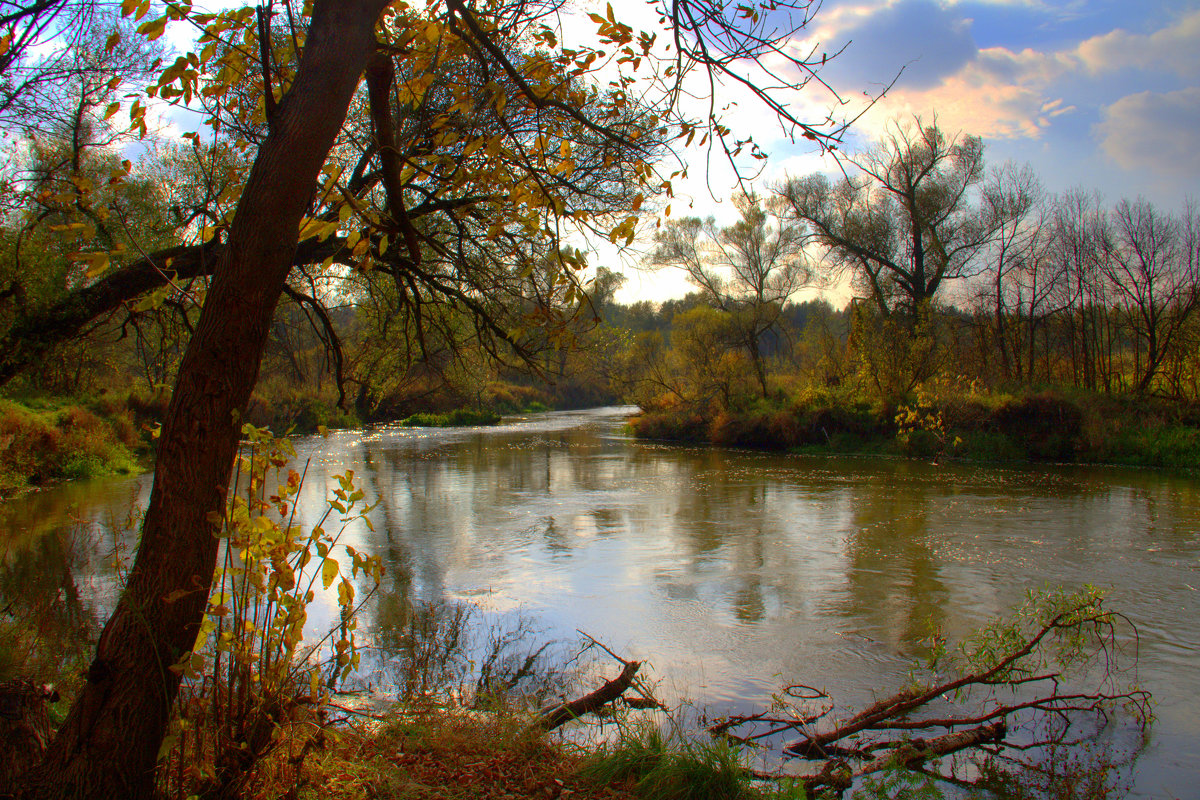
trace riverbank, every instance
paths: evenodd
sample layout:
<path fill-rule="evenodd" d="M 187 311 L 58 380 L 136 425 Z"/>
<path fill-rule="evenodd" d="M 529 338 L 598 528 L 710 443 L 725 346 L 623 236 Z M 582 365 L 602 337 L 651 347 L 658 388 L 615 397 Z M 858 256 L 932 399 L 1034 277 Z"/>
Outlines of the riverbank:
<path fill-rule="evenodd" d="M 980 462 L 1040 462 L 1109 464 L 1182 470 L 1200 470 L 1200 408 L 1149 398 L 1120 398 L 1049 391 L 1025 395 L 919 393 L 910 403 L 889 404 L 865 401 L 831 392 L 809 393 L 788 402 L 762 403 L 742 411 L 695 410 L 679 406 L 646 410 L 630 420 L 629 427 L 636 438 L 819 454 L 872 454 L 928 459 L 954 458 Z"/>
<path fill-rule="evenodd" d="M 106 392 L 92 397 L 35 396 L 0 399 L 0 500 L 66 480 L 134 474 L 144 471 L 153 452 L 155 435 L 170 398 L 164 393 L 149 395 L 137 392 L 123 394 Z M 246 416 L 249 423 L 287 435 L 307 435 L 331 430 L 364 428 L 365 423 L 357 414 L 341 410 L 333 403 L 320 398 L 294 398 L 290 401 L 268 404 L 258 397 Z M 539 400 L 530 400 L 523 406 L 476 409 L 465 408 L 417 412 L 398 420 L 376 419 L 371 422 L 392 422 L 411 427 L 454 427 L 498 424 L 502 414 L 531 414 L 552 410 Z"/>
<path fill-rule="evenodd" d="M 132 474 L 142 471 L 142 463 L 152 450 L 154 424 L 165 409 L 165 401 L 133 395 L 102 395 L 91 399 L 42 397 L 0 400 L 0 497 L 9 497 L 27 490 L 61 481 L 106 476 Z"/>

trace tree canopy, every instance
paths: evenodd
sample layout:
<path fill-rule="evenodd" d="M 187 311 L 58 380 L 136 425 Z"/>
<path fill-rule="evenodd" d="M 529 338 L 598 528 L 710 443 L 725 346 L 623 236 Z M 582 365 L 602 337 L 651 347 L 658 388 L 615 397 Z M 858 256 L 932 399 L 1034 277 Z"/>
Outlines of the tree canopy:
<path fill-rule="evenodd" d="M 170 2 L 157 17 L 149 0 L 124 0 L 120 12 L 136 24 L 136 34 L 115 26 L 98 49 L 93 38 L 73 52 L 112 57 L 134 41 L 158 42 L 170 25 L 199 30 L 194 50 L 163 62 L 146 96 L 112 101 L 105 93 L 82 92 L 98 133 L 127 113 L 129 131 L 147 137 L 159 103 L 202 114 L 207 131 L 188 134 L 191 150 L 169 163 L 189 175 L 153 199 L 173 225 L 174 242 L 152 242 L 131 232 L 129 245 L 95 233 L 70 254 L 85 276 L 42 302 L 18 303 L 9 313 L 0 378 L 5 379 L 106 314 L 137 314 L 142 296 L 201 307 L 183 355 L 159 444 L 154 483 L 129 583 L 102 633 L 86 684 L 31 782 L 31 795 L 149 797 L 153 767 L 181 677 L 174 666 L 190 651 L 206 604 L 218 548 L 214 519 L 220 516 L 241 426 L 277 303 L 286 294 L 315 308 L 323 301 L 317 280 L 345 278 L 368 292 L 387 283 L 390 301 L 421 324 L 441 305 L 465 312 L 479 340 L 495 351 L 524 355 L 545 337 L 531 333 L 534 323 L 553 325 L 580 307 L 582 255 L 566 245 L 571 228 L 629 243 L 650 197 L 671 194 L 673 174 L 661 165 L 671 143 L 708 145 L 729 158 L 759 154 L 751 138 L 738 138 L 715 111 L 691 116 L 680 102 L 697 67 L 711 88 L 733 81 L 776 112 L 791 134 L 825 142 L 840 132 L 832 118 L 813 125 L 789 111 L 794 92 L 813 79 L 824 55 L 798 56 L 784 46 L 809 21 L 813 3 L 802 1 L 731 7 L 705 0 L 672 0 L 653 32 L 636 31 L 608 6 L 587 15 L 593 38 L 583 45 L 566 39 L 573 21 L 558 2 L 424 3 L 354 0 L 275 4 L 210 13 Z M 133 164 L 119 163 L 102 187 L 76 170 L 66 173 L 54 225 L 76 232 L 122 205 L 102 198 L 133 186 Z M 53 32 L 67 48 L 83 42 L 64 23 L 94 13 L 91 4 L 50 0 L 0 18 L 8 50 Z M 10 60 L 0 64 L 6 90 L 26 67 L 52 69 L 53 63 Z M 9 297 L 20 297 L 25 274 L 12 273 Z M 775 79 L 759 80 L 771 64 L 783 64 Z M 669 52 L 658 48 L 660 33 L 673 39 Z"/>

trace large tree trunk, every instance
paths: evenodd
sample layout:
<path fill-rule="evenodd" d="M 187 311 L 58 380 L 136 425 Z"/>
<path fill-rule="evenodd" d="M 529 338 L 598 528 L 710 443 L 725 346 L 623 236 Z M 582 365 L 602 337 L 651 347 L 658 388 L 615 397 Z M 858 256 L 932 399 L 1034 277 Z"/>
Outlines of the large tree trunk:
<path fill-rule="evenodd" d="M 205 607 L 216 562 L 218 539 L 209 515 L 222 510 L 244 411 L 256 378 L 269 325 L 296 248 L 300 221 L 309 204 L 318 175 L 339 129 L 374 42 L 373 27 L 386 0 L 317 0 L 298 74 L 292 88 L 278 108 L 249 177 L 195 333 L 184 357 L 163 429 L 152 492 L 135 561 L 125 590 L 103 631 L 83 689 L 33 779 L 30 797 L 149 798 L 153 791 L 153 770 L 181 678 L 168 668 L 192 648 Z"/>

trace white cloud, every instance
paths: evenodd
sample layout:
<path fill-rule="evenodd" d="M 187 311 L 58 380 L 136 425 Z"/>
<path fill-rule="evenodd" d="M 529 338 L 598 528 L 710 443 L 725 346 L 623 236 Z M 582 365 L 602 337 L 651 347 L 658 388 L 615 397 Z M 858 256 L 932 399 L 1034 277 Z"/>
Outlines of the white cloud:
<path fill-rule="evenodd" d="M 1186 78 L 1200 77 L 1200 11 L 1195 11 L 1181 18 L 1177 23 L 1149 34 L 1139 34 L 1117 29 L 1107 34 L 1089 39 L 1080 44 L 1073 55 L 1087 71 L 1093 74 L 1103 74 L 1132 68 L 1164 70 Z"/>
<path fill-rule="evenodd" d="M 1103 109 L 1103 120 L 1094 127 L 1102 149 L 1113 162 L 1126 170 L 1148 170 L 1186 180 L 1200 176 L 1200 86 L 1164 93 L 1144 92 L 1124 97 Z"/>
<path fill-rule="evenodd" d="M 867 120 L 869 125 L 884 125 L 887 119 L 917 114 L 928 115 L 936 111 L 943 127 L 950 130 L 960 130 L 990 138 L 1037 138 L 1054 118 L 1075 110 L 1064 99 L 1049 94 L 1053 81 L 1062 74 L 1066 66 L 1061 59 L 1031 50 L 1016 52 L 1000 47 L 981 49 L 974 59 L 932 88 L 914 91 L 898 87 L 879 103 Z"/>
<path fill-rule="evenodd" d="M 1200 10 L 1189 13 L 1157 31 L 1144 34 L 1119 29 L 1055 51 L 1017 50 L 997 46 L 977 50 L 964 59 L 970 39 L 968 21 L 957 15 L 958 0 L 942 0 L 936 8 L 930 0 L 881 0 L 837 7 L 822 15 L 813 33 L 828 44 L 854 37 L 854 45 L 840 58 L 848 63 L 859 62 L 852 72 L 862 77 L 864 64 L 880 73 L 879 63 L 893 63 L 897 69 L 910 55 L 902 42 L 914 38 L 923 43 L 937 42 L 940 50 L 911 63 L 898 83 L 859 126 L 863 134 L 876 135 L 889 118 L 937 112 L 942 125 L 992 138 L 1037 138 L 1059 117 L 1077 111 L 1077 106 L 1056 87 L 1061 81 L 1074 77 L 1086 80 L 1134 70 L 1158 70 L 1188 79 L 1200 77 Z M 1021 6 L 1060 16 L 1069 16 L 1081 10 L 1078 1 L 1050 2 L 1043 0 L 972 0 L 996 5 Z M 907 36 L 907 24 L 918 19 L 936 29 L 937 35 Z M 867 50 L 867 60 L 861 60 L 860 44 Z M 831 75 L 838 76 L 836 60 Z"/>

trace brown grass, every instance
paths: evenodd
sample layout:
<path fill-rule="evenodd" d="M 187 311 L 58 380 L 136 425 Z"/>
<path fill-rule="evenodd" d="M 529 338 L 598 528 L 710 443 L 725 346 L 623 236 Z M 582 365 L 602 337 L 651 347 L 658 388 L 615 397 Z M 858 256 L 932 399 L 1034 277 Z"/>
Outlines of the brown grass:
<path fill-rule="evenodd" d="M 542 798 L 549 800 L 563 796 L 578 800 L 629 800 L 637 796 L 627 787 L 597 786 L 579 776 L 580 757 L 571 747 L 553 741 L 544 734 L 526 734 L 527 719 L 507 714 L 434 710 L 399 718 L 373 730 L 343 730 L 334 735 L 323 753 L 311 755 L 304 787 L 297 795 L 303 798 L 414 800 L 427 798 L 441 800 L 506 800 L 510 798 Z"/>

